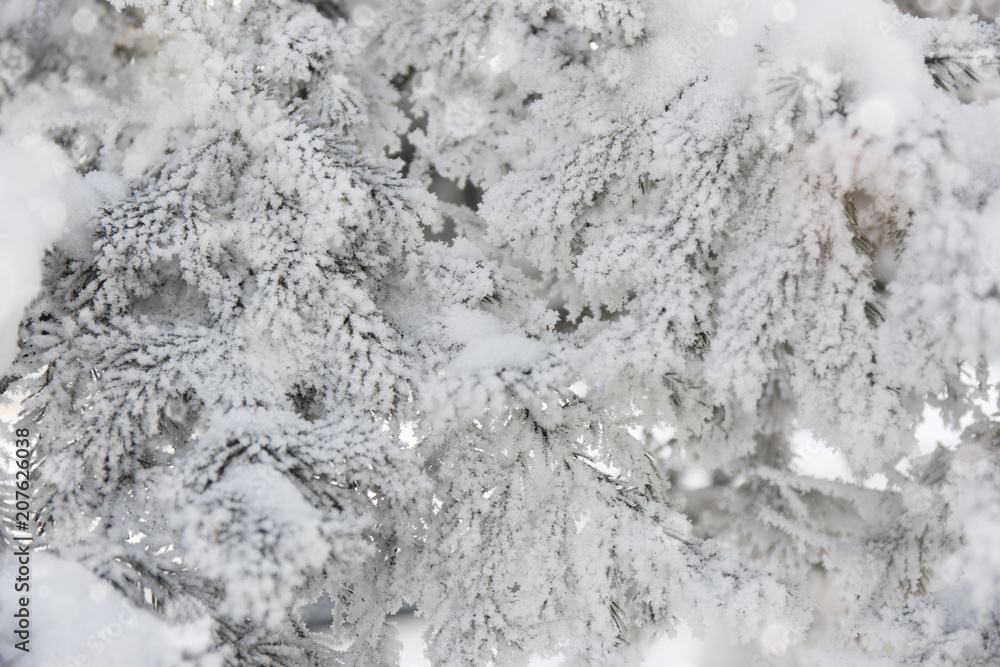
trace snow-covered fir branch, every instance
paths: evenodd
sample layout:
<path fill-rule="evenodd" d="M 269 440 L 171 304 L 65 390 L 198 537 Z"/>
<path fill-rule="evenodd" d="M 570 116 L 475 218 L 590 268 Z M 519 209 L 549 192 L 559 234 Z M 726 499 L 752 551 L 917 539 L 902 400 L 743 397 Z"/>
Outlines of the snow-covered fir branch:
<path fill-rule="evenodd" d="M 752 665 L 988 665 L 1000 662 L 998 366 L 1000 358 L 1000 37 L 994 3 L 746 0 L 420 0 L 12 0 L 0 7 L 0 314 L 0 389 L 18 432 L 29 432 L 33 551 L 56 581 L 90 582 L 90 603 L 119 599 L 150 641 L 88 642 L 69 617 L 37 611 L 34 650 L 24 658 L 5 627 L 0 659 L 63 665 L 81 656 L 108 665 L 392 665 L 400 663 L 399 610 L 409 608 L 426 623 L 425 657 L 436 665 L 518 665 L 540 656 L 586 665 L 639 664 L 650 642 L 688 628 L 703 638 L 722 631 Z M 4 551 L 19 533 L 16 466 L 0 468 Z M 323 599 L 333 606 L 322 632 L 301 610 Z M 955 436 L 941 445 L 922 434 L 936 413 Z M 705 664 L 733 655 L 706 645 Z"/>

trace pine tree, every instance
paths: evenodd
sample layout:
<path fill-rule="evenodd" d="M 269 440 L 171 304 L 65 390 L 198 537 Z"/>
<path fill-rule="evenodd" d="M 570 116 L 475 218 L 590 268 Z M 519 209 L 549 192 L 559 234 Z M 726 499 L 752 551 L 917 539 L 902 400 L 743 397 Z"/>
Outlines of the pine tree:
<path fill-rule="evenodd" d="M 30 302 L 9 301 L 20 317 L 17 352 L 0 389 L 20 401 L 14 427 L 30 431 L 34 549 L 81 566 L 166 626 L 203 633 L 170 661 L 206 665 L 397 665 L 400 647 L 393 616 L 407 603 L 427 622 L 427 657 L 435 664 L 522 664 L 532 655 L 562 655 L 569 664 L 636 664 L 649 641 L 686 625 L 701 631 L 721 625 L 732 641 L 762 645 L 760 659 L 802 664 L 993 664 L 1000 658 L 997 533 L 1000 515 L 996 380 L 989 369 L 1000 353 L 1000 276 L 996 270 L 1000 32 L 986 19 L 916 17 L 874 0 L 850 0 L 833 8 L 727 0 L 694 6 L 633 0 L 435 0 L 367 5 L 341 1 L 32 0 L 0 9 L 0 150 L 0 187 L 29 159 L 56 174 L 33 187 L 66 210 L 63 237 L 32 240 L 44 253 L 40 289 Z M 848 476 L 821 480 L 804 460 L 803 433 L 842 455 Z M 937 410 L 961 440 L 920 456 L 915 436 L 929 410 Z M 329 632 L 310 632 L 300 608 L 325 596 L 335 605 Z M 9 186 L 0 201 L 21 225 L 43 213 Z M 12 546 L 15 509 L 6 507 L 5 550 Z"/>

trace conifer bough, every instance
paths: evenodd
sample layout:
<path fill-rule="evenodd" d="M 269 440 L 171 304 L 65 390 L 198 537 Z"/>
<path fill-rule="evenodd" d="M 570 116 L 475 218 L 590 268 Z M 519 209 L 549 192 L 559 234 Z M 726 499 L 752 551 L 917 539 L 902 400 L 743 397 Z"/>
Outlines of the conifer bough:
<path fill-rule="evenodd" d="M 400 659 L 396 615 L 407 604 L 426 624 L 426 658 L 438 665 L 523 665 L 532 656 L 561 656 L 568 664 L 637 665 L 650 641 L 681 628 L 731 641 L 703 648 L 704 664 L 881 665 L 988 665 L 1000 663 L 1000 443 L 995 365 L 1000 356 L 1000 39 L 993 4 L 778 1 L 528 0 L 6 0 L 0 8 L 0 202 L 4 296 L 0 298 L 0 388 L 31 438 L 32 567 L 80 605 L 64 612 L 32 593 L 33 664 L 172 665 L 396 665 Z M 302 609 L 320 599 L 333 604 L 327 627 L 317 629 Z M 11 554 L 17 525 L 5 492 L 3 550 Z M 950 430 L 939 438 L 925 433 L 936 414 Z M 3 468 L 3 489 L 15 489 L 14 467 Z M 20 656 L 5 633 L 0 658 Z"/>

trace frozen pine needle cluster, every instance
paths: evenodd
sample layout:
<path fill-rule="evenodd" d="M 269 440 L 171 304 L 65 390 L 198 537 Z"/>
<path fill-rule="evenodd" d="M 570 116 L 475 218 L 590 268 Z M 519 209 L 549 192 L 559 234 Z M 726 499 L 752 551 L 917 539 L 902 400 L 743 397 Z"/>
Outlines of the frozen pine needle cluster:
<path fill-rule="evenodd" d="M 66 580 L 94 580 L 88 605 L 110 593 L 142 621 L 147 645 L 125 640 L 21 657 L 115 665 L 398 665 L 397 612 L 407 604 L 425 622 L 425 657 L 436 665 L 520 665 L 537 655 L 576 665 L 638 665 L 649 642 L 681 630 L 728 639 L 736 648 L 705 647 L 706 665 L 1000 665 L 1000 422 L 995 371 L 1000 352 L 1000 37 L 997 2 L 707 0 L 5 0 L 0 7 L 0 373 L 14 428 L 30 429 L 34 554 Z M 40 611 L 38 632 L 77 646 L 70 617 Z M 333 603 L 328 628 L 307 626 L 306 604 Z M 937 414 L 948 434 L 921 436 Z M 0 662 L 18 657 L 5 633 Z"/>

